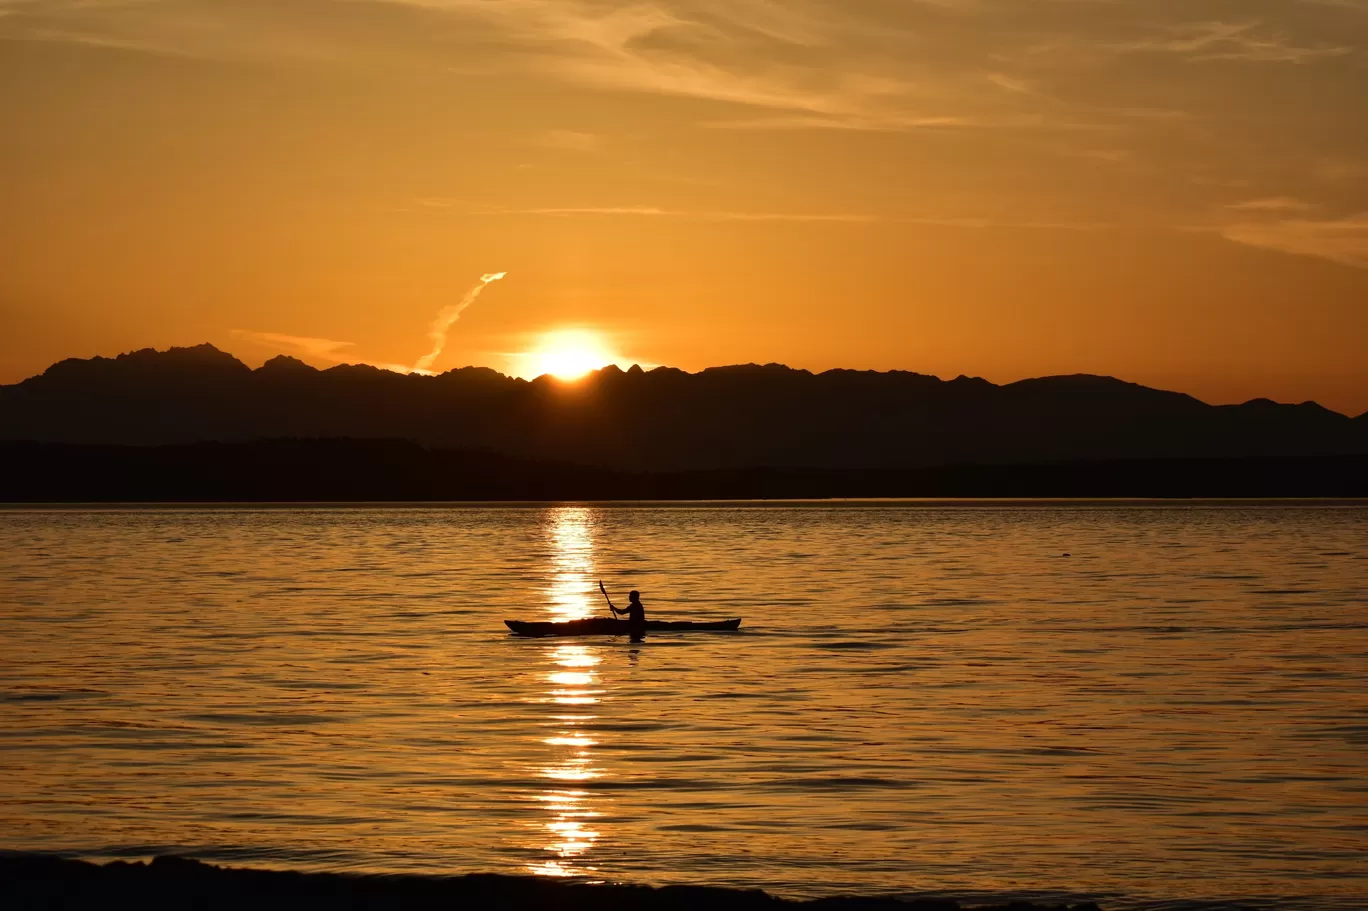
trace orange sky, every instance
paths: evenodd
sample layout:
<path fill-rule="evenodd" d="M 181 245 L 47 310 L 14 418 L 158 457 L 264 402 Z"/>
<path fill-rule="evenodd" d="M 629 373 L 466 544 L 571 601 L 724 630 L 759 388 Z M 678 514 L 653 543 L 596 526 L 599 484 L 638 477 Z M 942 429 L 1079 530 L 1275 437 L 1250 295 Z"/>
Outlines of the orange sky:
<path fill-rule="evenodd" d="M 0 0 L 0 382 L 14 382 L 61 358 L 209 341 L 255 364 L 279 352 L 409 366 L 429 351 L 429 324 L 489 272 L 508 271 L 459 317 L 436 369 L 482 363 L 505 371 L 549 329 L 597 329 L 626 361 L 697 368 L 746 361 L 980 375 L 998 382 L 1051 373 L 1101 372 L 1226 403 L 1262 395 L 1362 413 L 1368 400 L 1368 0 L 647 0 Z"/>

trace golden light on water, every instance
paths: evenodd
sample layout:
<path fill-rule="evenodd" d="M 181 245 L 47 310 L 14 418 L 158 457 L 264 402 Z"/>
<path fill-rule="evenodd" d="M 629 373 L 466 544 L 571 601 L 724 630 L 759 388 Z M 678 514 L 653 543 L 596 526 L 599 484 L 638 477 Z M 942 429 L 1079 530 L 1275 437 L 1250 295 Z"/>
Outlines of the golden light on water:
<path fill-rule="evenodd" d="M 668 881 L 717 880 L 814 893 L 916 887 L 1007 900 L 1007 893 L 1127 896 L 1179 905 L 1207 897 L 1266 907 L 1319 895 L 1322 909 L 1362 907 L 1362 878 L 1348 875 L 1363 813 L 1364 748 L 1353 736 L 1368 711 L 1362 668 L 1368 637 L 1362 614 L 1368 521 L 1361 508 L 1182 504 L 930 510 L 926 505 L 632 512 L 594 508 L 283 512 L 252 509 L 10 511 L 0 517 L 0 552 L 8 572 L 0 610 L 10 661 L 0 663 L 5 733 L 25 748 L 7 751 L 0 848 L 128 856 L 148 845 L 227 844 L 239 864 L 277 866 L 281 858 L 321 857 L 362 872 L 504 869 L 582 880 L 623 880 L 653 867 Z M 634 581 L 659 605 L 661 585 L 642 578 L 667 563 L 707 571 L 729 604 L 751 604 L 746 621 L 794 635 L 653 637 L 636 651 L 625 639 L 518 640 L 497 629 L 500 616 L 545 620 L 572 603 L 603 616 L 598 571 L 617 599 Z M 757 560 L 757 540 L 773 555 L 798 540 L 804 555 Z M 166 685 L 194 666 L 197 686 Z M 330 582 L 318 574 L 364 570 Z M 304 579 L 307 592 L 275 581 Z"/>
<path fill-rule="evenodd" d="M 600 833 L 589 826 L 600 814 L 585 807 L 589 794 L 583 790 L 557 789 L 538 796 L 545 810 L 553 814 L 551 821 L 542 824 L 541 828 L 545 835 L 543 849 L 554 854 L 554 858 L 528 866 L 529 871 L 537 875 L 560 877 L 583 875 L 589 870 L 579 866 L 576 860 L 588 851 L 599 837 Z"/>
<path fill-rule="evenodd" d="M 549 523 L 548 534 L 551 551 L 552 577 L 548 592 L 552 621 L 563 621 L 584 618 L 600 612 L 594 567 L 592 533 L 593 511 L 585 508 L 567 507 L 555 511 Z"/>
<path fill-rule="evenodd" d="M 551 691 L 555 702 L 561 705 L 574 706 L 591 705 L 596 703 L 600 700 L 586 691 L 564 690 Z"/>
<path fill-rule="evenodd" d="M 594 678 L 592 674 L 583 672 L 573 671 L 564 671 L 551 674 L 548 679 L 553 683 L 564 686 L 585 686 L 591 683 Z"/>
<path fill-rule="evenodd" d="M 543 824 L 542 829 L 546 834 L 548 843 L 543 846 L 545 850 L 554 853 L 555 858 L 528 866 L 529 871 L 538 875 L 557 877 L 583 876 L 590 868 L 581 867 L 576 860 L 589 850 L 601 835 L 590 822 L 601 815 L 587 808 L 588 793 L 582 790 L 561 789 L 547 792 L 538 798 L 546 810 L 554 814 L 551 821 Z"/>
<path fill-rule="evenodd" d="M 599 743 L 580 728 L 595 718 L 592 714 L 559 714 L 550 718 L 553 734 L 541 741 L 555 750 L 553 761 L 535 770 L 537 775 L 554 784 L 536 797 L 550 817 L 539 824 L 543 837 L 537 848 L 554 855 L 553 859 L 529 865 L 529 871 L 538 875 L 562 877 L 590 874 L 593 868 L 584 864 L 583 859 L 600 837 L 600 832 L 589 823 L 602 815 L 590 806 L 591 792 L 565 786 L 598 778 L 603 773 L 596 767 L 591 749 Z M 602 690 L 592 689 L 598 682 L 597 672 L 592 669 L 603 660 L 586 645 L 559 643 L 549 649 L 548 656 L 557 669 L 547 674 L 549 702 L 560 705 L 595 705 Z"/>
<path fill-rule="evenodd" d="M 547 682 L 556 688 L 548 691 L 551 701 L 558 705 L 575 706 L 593 705 L 599 701 L 602 690 L 594 688 L 598 676 L 592 671 L 583 669 L 591 668 L 602 660 L 597 656 L 589 654 L 586 646 L 570 645 L 557 645 L 553 651 L 553 659 L 560 667 L 574 669 L 553 671 L 546 676 Z M 568 744 L 587 746 L 594 742 L 572 730 L 561 733 L 556 739 L 565 740 Z M 556 720 L 572 725 L 593 716 L 568 716 Z"/>
<path fill-rule="evenodd" d="M 586 757 L 577 756 L 562 761 L 560 765 L 546 768 L 542 771 L 546 777 L 559 781 L 587 781 L 598 777 L 598 773 L 590 766 L 591 761 Z"/>
<path fill-rule="evenodd" d="M 602 334 L 592 330 L 580 329 L 561 329 L 544 333 L 532 350 L 518 356 L 518 374 L 527 379 L 548 375 L 567 381 L 575 380 L 594 370 L 616 362 L 619 358 Z"/>
<path fill-rule="evenodd" d="M 579 783 L 594 781 L 605 773 L 596 765 L 594 749 L 600 743 L 583 728 L 595 720 L 594 708 L 604 695 L 597 668 L 603 659 L 595 646 L 582 642 L 556 642 L 544 652 L 551 665 L 544 673 L 546 705 L 570 707 L 548 716 L 544 726 L 549 729 L 541 741 L 550 750 L 549 760 L 532 771 L 548 785 L 536 798 L 541 807 L 535 846 L 547 859 L 527 866 L 532 874 L 555 877 L 581 877 L 594 873 L 587 857 L 602 834 L 592 821 L 602 817 L 595 804 L 603 798 Z M 594 510 L 577 507 L 556 508 L 545 527 L 549 544 L 551 579 L 546 592 L 552 620 L 570 620 L 601 613 L 593 551 Z"/>

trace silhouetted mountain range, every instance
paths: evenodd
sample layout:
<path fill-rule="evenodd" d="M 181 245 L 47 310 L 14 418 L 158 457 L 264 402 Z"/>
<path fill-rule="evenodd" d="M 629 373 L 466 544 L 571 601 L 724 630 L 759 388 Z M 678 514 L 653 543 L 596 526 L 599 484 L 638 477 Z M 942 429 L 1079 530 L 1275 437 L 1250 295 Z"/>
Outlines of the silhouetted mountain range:
<path fill-rule="evenodd" d="M 464 368 L 433 377 L 398 374 L 366 366 L 340 366 L 320 371 L 290 357 L 277 357 L 255 370 L 209 344 L 160 352 L 148 349 L 116 357 L 60 361 L 39 376 L 0 389 L 0 439 L 138 445 L 287 438 L 399 439 L 439 448 L 480 450 L 516 457 L 635 471 L 679 471 L 767 466 L 839 469 L 894 469 L 972 463 L 998 464 L 1077 460 L 1315 456 L 1368 452 L 1368 414 L 1352 419 L 1312 403 L 1285 405 L 1262 399 L 1235 406 L 1212 406 L 1180 393 L 1161 391 L 1107 377 L 1080 375 L 1032 379 L 1000 386 L 965 376 L 949 381 L 913 373 L 836 370 L 815 374 L 778 365 L 719 367 L 692 374 L 675 369 L 604 368 L 576 383 L 509 378 L 487 368 Z"/>
<path fill-rule="evenodd" d="M 138 445 L 287 438 L 399 439 L 431 447 L 484 450 L 509 456 L 635 471 L 678 471 L 766 466 L 847 469 L 894 469 L 956 464 L 1118 459 L 1313 456 L 1368 452 L 1368 414 L 1352 419 L 1312 403 L 1285 405 L 1262 399 L 1235 406 L 1210 406 L 1184 394 L 1161 391 L 1107 377 L 1080 375 L 1032 379 L 1001 386 L 966 376 L 950 381 L 913 373 L 836 370 L 815 374 L 778 365 L 719 367 L 692 374 L 675 369 L 605 368 L 575 383 L 509 378 L 487 368 L 464 368 L 436 376 L 402 375 L 362 365 L 318 370 L 290 357 L 277 357 L 255 370 L 210 345 L 59 362 L 40 375 L 0 389 L 0 439 Z"/>

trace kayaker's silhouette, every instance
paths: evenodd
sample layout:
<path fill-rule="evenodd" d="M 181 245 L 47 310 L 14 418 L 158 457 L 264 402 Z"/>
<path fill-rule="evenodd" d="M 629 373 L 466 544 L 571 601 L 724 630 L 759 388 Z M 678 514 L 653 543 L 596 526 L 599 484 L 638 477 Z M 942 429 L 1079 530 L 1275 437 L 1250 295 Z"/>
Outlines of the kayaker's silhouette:
<path fill-rule="evenodd" d="M 629 591 L 629 604 L 627 608 L 619 610 L 613 603 L 600 579 L 600 589 L 614 615 L 627 615 L 630 633 L 635 639 L 645 634 L 645 611 L 640 599 L 640 593 L 636 590 Z"/>

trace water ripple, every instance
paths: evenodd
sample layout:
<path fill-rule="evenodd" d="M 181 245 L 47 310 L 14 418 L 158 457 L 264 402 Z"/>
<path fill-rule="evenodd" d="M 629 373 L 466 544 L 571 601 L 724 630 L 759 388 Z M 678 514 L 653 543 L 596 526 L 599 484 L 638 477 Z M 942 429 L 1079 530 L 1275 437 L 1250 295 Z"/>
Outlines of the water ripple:
<path fill-rule="evenodd" d="M 109 859 L 180 853 L 233 864 L 374 871 L 510 871 L 585 878 L 759 886 L 781 894 L 951 895 L 969 901 L 1095 899 L 1110 908 L 1156 911 L 1286 908 L 1341 911 L 1368 903 L 1368 508 L 1062 504 L 963 508 L 900 504 L 631 507 L 0 510 L 0 774 L 0 849 L 56 851 Z M 746 618 L 738 635 L 561 641 L 514 640 L 503 632 L 503 618 L 555 619 L 601 613 L 600 576 L 617 598 L 637 587 L 656 617 Z"/>

